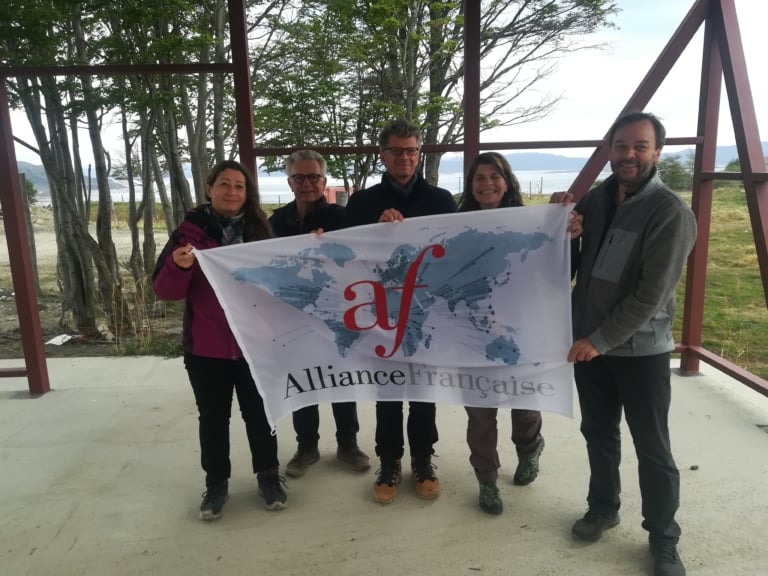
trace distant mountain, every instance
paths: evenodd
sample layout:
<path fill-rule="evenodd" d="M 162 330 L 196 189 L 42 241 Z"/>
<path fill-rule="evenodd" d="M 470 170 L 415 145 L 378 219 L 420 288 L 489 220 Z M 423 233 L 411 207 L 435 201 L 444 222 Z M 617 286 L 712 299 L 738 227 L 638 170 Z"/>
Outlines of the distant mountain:
<path fill-rule="evenodd" d="M 549 153 L 524 153 L 506 153 L 505 158 L 509 161 L 513 171 L 535 171 L 539 172 L 552 171 L 567 171 L 572 172 L 579 171 L 588 162 L 588 157 L 572 157 Z M 723 167 L 733 160 L 738 158 L 738 152 L 736 146 L 717 146 L 715 164 L 719 167 Z M 443 156 L 440 166 L 440 173 L 461 173 L 463 169 L 463 160 L 461 155 L 454 156 Z M 695 148 L 688 148 L 681 151 L 662 153 L 662 157 L 676 156 L 684 159 L 689 154 L 694 154 Z M 762 142 L 763 155 L 768 157 L 768 142 Z"/>
<path fill-rule="evenodd" d="M 17 164 L 19 173 L 24 175 L 26 180 L 30 181 L 38 191 L 47 193 L 49 188 L 48 182 L 43 166 L 19 161 Z"/>
<path fill-rule="evenodd" d="M 521 152 L 505 154 L 514 171 L 555 172 L 577 172 L 584 166 L 589 157 L 572 157 L 549 153 L 535 153 Z M 48 193 L 48 182 L 44 171 L 41 165 L 36 165 L 25 162 L 18 162 L 19 172 L 24 173 L 26 177 L 44 197 Z M 441 161 L 440 168 L 440 174 L 463 174 L 463 159 L 461 155 L 445 155 Z M 722 167 L 734 159 L 738 158 L 738 153 L 735 145 L 717 147 L 716 154 L 716 166 Z M 683 158 L 694 151 L 693 147 L 676 152 L 663 153 L 662 157 L 677 156 Z M 762 142 L 763 155 L 768 157 L 768 142 Z M 124 183 L 113 180 L 112 184 L 117 187 L 125 187 Z M 94 181 L 93 187 L 95 191 L 96 186 Z M 187 175 L 191 178 L 191 173 Z"/>

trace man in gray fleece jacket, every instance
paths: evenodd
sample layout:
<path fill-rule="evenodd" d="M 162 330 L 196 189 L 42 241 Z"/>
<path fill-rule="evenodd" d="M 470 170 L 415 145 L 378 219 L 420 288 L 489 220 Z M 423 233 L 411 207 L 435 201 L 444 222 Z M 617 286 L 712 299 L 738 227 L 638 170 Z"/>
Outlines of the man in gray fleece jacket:
<path fill-rule="evenodd" d="M 620 490 L 620 423 L 623 408 L 638 457 L 644 529 L 648 530 L 655 576 L 680 576 L 686 573 L 676 549 L 681 530 L 674 517 L 679 504 L 679 473 L 671 453 L 668 425 L 670 401 L 670 353 L 675 349 L 671 329 L 675 314 L 675 289 L 686 259 L 696 239 L 696 220 L 689 206 L 662 183 L 655 170 L 665 138 L 665 129 L 655 116 L 636 111 L 617 119 L 609 133 L 612 176 L 579 200 L 575 211 L 583 216 L 584 231 L 574 258 L 576 282 L 573 292 L 573 316 L 574 342 L 567 359 L 575 364 L 575 375 L 582 415 L 581 431 L 586 440 L 591 473 L 585 516 L 574 524 L 572 532 L 578 539 L 597 542 L 605 530 L 619 524 Z"/>

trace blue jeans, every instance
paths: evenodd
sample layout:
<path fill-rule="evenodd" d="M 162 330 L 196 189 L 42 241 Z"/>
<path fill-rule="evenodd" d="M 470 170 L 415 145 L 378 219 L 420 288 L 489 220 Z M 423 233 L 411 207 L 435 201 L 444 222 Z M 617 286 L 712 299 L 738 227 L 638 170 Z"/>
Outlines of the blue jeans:
<path fill-rule="evenodd" d="M 590 508 L 607 514 L 619 510 L 621 485 L 619 471 L 621 458 L 620 423 L 623 409 L 634 444 L 638 460 L 639 482 L 642 501 L 643 527 L 649 531 L 651 540 L 678 540 L 681 530 L 674 517 L 679 505 L 679 473 L 671 453 L 668 423 L 668 416 L 671 398 L 669 353 L 639 357 L 599 356 L 588 362 L 580 362 L 575 365 L 575 377 L 582 414 L 581 431 L 586 441 L 591 473 L 587 502 Z"/>

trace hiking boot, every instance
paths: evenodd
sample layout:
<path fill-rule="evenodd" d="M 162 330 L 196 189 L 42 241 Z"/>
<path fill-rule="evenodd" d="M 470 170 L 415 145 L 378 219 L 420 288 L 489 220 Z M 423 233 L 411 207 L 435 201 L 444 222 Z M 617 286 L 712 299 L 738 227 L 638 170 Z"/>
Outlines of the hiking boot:
<path fill-rule="evenodd" d="M 479 490 L 479 505 L 482 510 L 487 513 L 497 515 L 501 514 L 503 511 L 503 502 L 500 496 L 499 490 L 495 482 L 481 482 Z"/>
<path fill-rule="evenodd" d="M 266 510 L 279 510 L 284 509 L 287 505 L 287 495 L 284 488 L 285 479 L 279 475 L 277 469 L 271 469 L 257 474 L 257 479 L 259 488 L 258 493 L 265 501 Z"/>
<path fill-rule="evenodd" d="M 215 520 L 221 517 L 224 504 L 228 501 L 229 497 L 228 490 L 228 481 L 225 480 L 207 488 L 203 495 L 203 499 L 199 511 L 199 519 L 205 521 L 210 521 Z"/>
<path fill-rule="evenodd" d="M 676 542 L 668 540 L 650 541 L 650 551 L 654 558 L 654 576 L 686 576 L 686 571 L 677 551 Z"/>
<path fill-rule="evenodd" d="M 381 463 L 377 475 L 373 490 L 373 496 L 375 501 L 382 504 L 387 504 L 392 502 L 397 494 L 398 486 L 401 480 L 401 461 L 389 458 L 381 458 Z"/>
<path fill-rule="evenodd" d="M 353 471 L 360 472 L 364 471 L 370 468 L 370 459 L 365 453 L 361 451 L 357 444 L 355 443 L 348 445 L 339 445 L 337 449 L 337 459 L 342 462 L 348 465 Z"/>
<path fill-rule="evenodd" d="M 296 478 L 303 476 L 309 468 L 312 465 L 318 461 L 320 457 L 317 447 L 311 449 L 307 449 L 299 446 L 296 452 L 286 466 L 286 475 Z"/>
<path fill-rule="evenodd" d="M 537 478 L 539 471 L 539 458 L 544 448 L 545 443 L 543 436 L 536 449 L 527 454 L 519 455 L 518 460 L 518 464 L 513 479 L 513 483 L 520 486 L 531 484 Z"/>
<path fill-rule="evenodd" d="M 586 541 L 595 542 L 599 540 L 605 530 L 614 527 L 619 524 L 620 520 L 618 512 L 608 513 L 603 513 L 589 508 L 584 517 L 575 522 L 572 528 L 572 534 L 579 539 Z"/>
<path fill-rule="evenodd" d="M 430 456 L 425 458 L 411 458 L 411 468 L 416 480 L 416 487 L 418 496 L 424 499 L 435 499 L 439 496 L 440 490 L 440 486 L 439 481 L 434 473 L 436 466 L 432 465 Z"/>

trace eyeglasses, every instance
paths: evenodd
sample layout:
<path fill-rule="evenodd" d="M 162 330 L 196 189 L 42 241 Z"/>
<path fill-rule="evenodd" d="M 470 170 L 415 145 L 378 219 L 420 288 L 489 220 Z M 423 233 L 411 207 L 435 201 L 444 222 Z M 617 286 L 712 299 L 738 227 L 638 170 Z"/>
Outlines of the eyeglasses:
<path fill-rule="evenodd" d="M 312 184 L 317 184 L 324 176 L 320 174 L 302 174 L 298 173 L 290 176 L 288 179 L 299 185 L 303 184 L 306 179 Z"/>
<path fill-rule="evenodd" d="M 389 152 L 393 155 L 397 157 L 402 156 L 400 155 L 405 154 L 408 156 L 415 156 L 420 152 L 420 148 L 416 147 L 409 147 L 405 148 L 401 147 L 388 147 L 383 150 Z"/>

